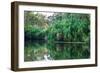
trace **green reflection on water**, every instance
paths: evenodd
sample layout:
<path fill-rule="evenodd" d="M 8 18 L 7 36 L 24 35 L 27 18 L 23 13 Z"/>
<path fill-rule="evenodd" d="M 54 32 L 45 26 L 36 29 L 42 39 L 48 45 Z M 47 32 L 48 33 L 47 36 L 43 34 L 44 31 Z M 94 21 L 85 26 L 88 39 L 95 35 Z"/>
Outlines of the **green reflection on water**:
<path fill-rule="evenodd" d="M 85 43 L 74 43 L 60 42 L 48 42 L 40 41 L 36 41 L 34 42 L 29 42 L 25 43 L 24 52 L 24 61 L 27 61 L 25 62 L 29 61 L 33 61 L 48 60 L 60 60 L 75 59 L 85 59 L 90 58 L 90 48 L 89 44 Z"/>

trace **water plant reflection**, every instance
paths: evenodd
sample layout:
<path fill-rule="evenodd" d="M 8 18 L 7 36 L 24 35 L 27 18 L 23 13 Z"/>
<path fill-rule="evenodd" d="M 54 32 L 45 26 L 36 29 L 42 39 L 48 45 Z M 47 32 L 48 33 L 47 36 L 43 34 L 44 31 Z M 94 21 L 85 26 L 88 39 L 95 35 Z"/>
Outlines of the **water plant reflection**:
<path fill-rule="evenodd" d="M 25 62 L 30 61 L 35 61 L 46 60 L 44 61 L 53 60 L 60 60 L 75 59 L 83 59 L 90 58 L 90 48 L 88 43 L 75 43 L 71 42 L 73 43 L 63 42 L 52 42 L 38 41 L 33 42 L 35 41 L 28 43 L 26 41 L 25 46 L 24 51 L 25 49 L 24 54 L 24 61 L 27 61 Z"/>

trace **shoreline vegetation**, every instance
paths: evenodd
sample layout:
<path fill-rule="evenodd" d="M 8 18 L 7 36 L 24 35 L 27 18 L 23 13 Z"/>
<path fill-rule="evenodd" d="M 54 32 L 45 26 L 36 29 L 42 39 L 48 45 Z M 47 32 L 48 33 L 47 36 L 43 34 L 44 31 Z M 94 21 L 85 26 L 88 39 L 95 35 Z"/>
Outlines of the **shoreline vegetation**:
<path fill-rule="evenodd" d="M 27 61 L 37 61 L 44 60 L 45 57 L 45 60 L 54 60 L 71 59 L 78 59 L 89 58 L 90 56 L 90 16 L 89 14 L 73 13 L 49 12 L 38 12 L 28 11 L 24 11 L 24 40 L 25 44 L 24 49 L 25 49 L 24 54 L 24 60 Z M 74 47 L 74 51 L 73 49 Z"/>

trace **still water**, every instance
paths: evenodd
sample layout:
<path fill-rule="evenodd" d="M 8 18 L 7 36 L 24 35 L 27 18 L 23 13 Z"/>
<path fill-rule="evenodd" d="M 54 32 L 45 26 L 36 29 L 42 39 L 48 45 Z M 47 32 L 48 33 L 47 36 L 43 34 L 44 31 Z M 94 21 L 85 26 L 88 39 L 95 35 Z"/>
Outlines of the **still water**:
<path fill-rule="evenodd" d="M 40 41 L 37 41 L 33 42 L 29 42 L 25 43 L 24 50 L 24 61 L 28 62 L 29 61 L 34 61 L 49 60 L 60 60 L 75 59 L 85 59 L 90 58 L 90 48 L 89 44 L 85 43 L 74 43 L 60 42 L 48 42 Z"/>

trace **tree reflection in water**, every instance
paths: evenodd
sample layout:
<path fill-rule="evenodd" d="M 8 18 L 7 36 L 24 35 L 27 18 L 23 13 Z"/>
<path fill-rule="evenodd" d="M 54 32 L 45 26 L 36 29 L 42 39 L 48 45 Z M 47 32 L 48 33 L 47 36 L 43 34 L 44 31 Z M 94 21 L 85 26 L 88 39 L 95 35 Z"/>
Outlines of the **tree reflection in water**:
<path fill-rule="evenodd" d="M 40 41 L 36 41 L 34 42 L 29 42 L 31 43 L 27 42 L 26 41 L 25 46 L 24 51 L 25 49 L 24 54 L 24 61 L 27 61 L 25 62 L 30 61 L 37 61 L 46 60 L 44 61 L 53 60 L 60 60 L 75 59 L 85 59 L 90 58 L 90 45 L 87 43 L 74 43 L 60 42 L 62 43 L 58 42 L 52 42 L 54 43 L 50 42 Z"/>

